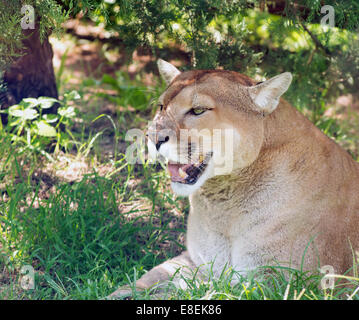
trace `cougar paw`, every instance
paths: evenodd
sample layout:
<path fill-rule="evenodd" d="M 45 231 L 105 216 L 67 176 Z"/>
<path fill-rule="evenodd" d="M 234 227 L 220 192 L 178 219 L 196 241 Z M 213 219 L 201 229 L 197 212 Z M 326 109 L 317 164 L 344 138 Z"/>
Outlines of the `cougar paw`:
<path fill-rule="evenodd" d="M 132 287 L 131 287 L 127 285 L 119 287 L 116 291 L 115 291 L 105 298 L 108 300 L 128 300 L 132 298 L 133 296 L 133 291 Z M 141 289 L 136 289 L 139 290 Z"/>

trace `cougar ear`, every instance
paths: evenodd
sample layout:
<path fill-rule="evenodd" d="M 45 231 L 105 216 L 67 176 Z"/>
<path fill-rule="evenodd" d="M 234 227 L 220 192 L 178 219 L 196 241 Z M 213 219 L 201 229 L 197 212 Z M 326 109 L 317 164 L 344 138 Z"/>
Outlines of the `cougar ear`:
<path fill-rule="evenodd" d="M 181 73 L 176 67 L 169 63 L 161 59 L 158 59 L 157 63 L 159 70 L 160 73 L 162 77 L 165 81 L 167 85 L 169 85 L 175 77 Z"/>
<path fill-rule="evenodd" d="M 268 114 L 274 111 L 278 105 L 280 96 L 286 92 L 290 85 L 292 80 L 292 76 L 290 72 L 285 72 L 259 84 L 255 86 L 247 88 L 252 99 L 259 111 Z"/>

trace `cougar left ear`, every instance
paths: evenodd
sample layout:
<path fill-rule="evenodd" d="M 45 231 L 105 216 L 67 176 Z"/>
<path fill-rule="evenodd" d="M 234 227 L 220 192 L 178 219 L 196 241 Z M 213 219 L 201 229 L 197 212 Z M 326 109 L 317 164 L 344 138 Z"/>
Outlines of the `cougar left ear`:
<path fill-rule="evenodd" d="M 162 77 L 165 81 L 167 85 L 169 85 L 175 77 L 181 73 L 176 67 L 169 63 L 161 59 L 158 59 L 157 63 L 159 70 L 160 73 Z"/>
<path fill-rule="evenodd" d="M 255 86 L 247 88 L 252 99 L 259 111 L 268 114 L 274 111 L 278 105 L 280 96 L 286 92 L 290 85 L 292 80 L 292 76 L 290 72 L 285 72 L 259 84 Z"/>

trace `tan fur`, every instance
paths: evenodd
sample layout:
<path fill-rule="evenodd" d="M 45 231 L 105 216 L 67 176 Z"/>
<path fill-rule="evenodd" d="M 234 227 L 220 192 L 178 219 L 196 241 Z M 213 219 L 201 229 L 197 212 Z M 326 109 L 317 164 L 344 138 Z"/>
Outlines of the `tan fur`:
<path fill-rule="evenodd" d="M 190 213 L 188 222 L 186 264 L 192 268 L 212 262 L 214 273 L 220 273 L 226 263 L 242 273 L 259 266 L 278 264 L 300 269 L 303 261 L 304 270 L 317 271 L 319 265 L 332 265 L 336 273 L 343 273 L 352 266 L 352 250 L 359 250 L 359 165 L 338 145 L 326 136 L 299 112 L 282 98 L 273 112 L 261 109 L 253 102 L 254 82 L 245 76 L 229 71 L 212 71 L 177 72 L 174 78 L 167 76 L 171 84 L 159 100 L 165 109 L 155 117 L 157 127 L 151 129 L 170 128 L 177 130 L 188 128 L 207 129 L 233 127 L 241 139 L 235 143 L 233 170 L 229 174 L 211 176 L 190 195 Z M 169 269 L 160 267 L 151 271 L 138 281 L 138 287 L 148 287 L 171 276 Z M 185 117 L 185 112 L 193 107 L 195 96 L 210 104 L 213 109 L 197 119 Z M 171 151 L 165 155 L 171 157 Z M 172 264 L 171 260 L 164 264 Z"/>

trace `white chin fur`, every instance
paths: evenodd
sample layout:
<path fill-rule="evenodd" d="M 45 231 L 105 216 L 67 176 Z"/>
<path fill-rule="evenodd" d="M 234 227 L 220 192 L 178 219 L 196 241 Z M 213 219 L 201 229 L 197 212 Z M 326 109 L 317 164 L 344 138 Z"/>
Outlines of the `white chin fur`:
<path fill-rule="evenodd" d="M 195 184 L 190 185 L 188 184 L 184 184 L 176 182 L 171 182 L 171 186 L 174 193 L 181 196 L 188 196 L 195 192 L 196 191 L 204 184 L 206 180 L 212 176 L 213 176 L 213 158 L 209 161 L 208 165 L 203 173 Z"/>

